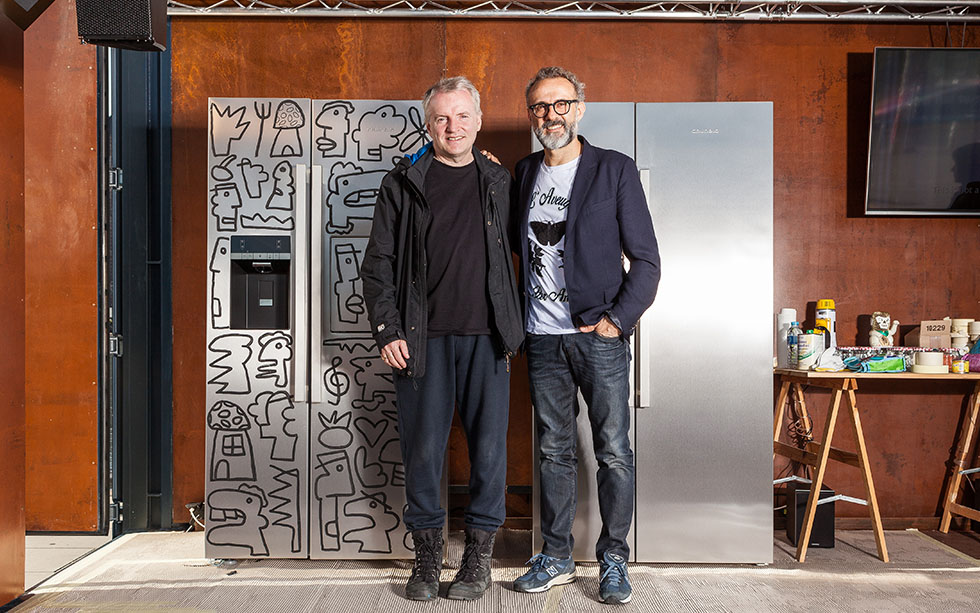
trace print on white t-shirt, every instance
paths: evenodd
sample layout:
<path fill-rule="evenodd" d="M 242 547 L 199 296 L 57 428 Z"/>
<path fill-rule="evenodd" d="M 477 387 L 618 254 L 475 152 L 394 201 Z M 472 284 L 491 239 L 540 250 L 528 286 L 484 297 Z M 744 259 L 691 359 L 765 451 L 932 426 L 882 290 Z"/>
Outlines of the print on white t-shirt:
<path fill-rule="evenodd" d="M 542 162 L 528 203 L 529 211 L 526 238 L 528 242 L 528 272 L 525 289 L 528 300 L 527 332 L 535 334 L 565 334 L 579 332 L 571 321 L 564 272 L 564 256 L 565 234 L 570 195 L 580 157 L 572 161 L 558 166 L 547 166 Z"/>

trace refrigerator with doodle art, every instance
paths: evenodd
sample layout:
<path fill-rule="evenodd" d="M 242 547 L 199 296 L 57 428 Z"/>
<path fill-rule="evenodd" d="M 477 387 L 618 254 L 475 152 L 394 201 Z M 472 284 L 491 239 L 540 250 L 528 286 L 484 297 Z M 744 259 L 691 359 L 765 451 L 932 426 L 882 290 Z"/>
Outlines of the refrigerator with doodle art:
<path fill-rule="evenodd" d="M 370 334 L 358 271 L 368 237 L 381 178 L 403 154 L 415 151 L 427 141 L 419 103 L 405 101 L 213 98 L 209 100 L 208 231 L 206 517 L 206 556 L 216 558 L 337 558 L 412 557 L 402 521 L 404 473 L 401 460 L 391 371 L 381 362 Z"/>

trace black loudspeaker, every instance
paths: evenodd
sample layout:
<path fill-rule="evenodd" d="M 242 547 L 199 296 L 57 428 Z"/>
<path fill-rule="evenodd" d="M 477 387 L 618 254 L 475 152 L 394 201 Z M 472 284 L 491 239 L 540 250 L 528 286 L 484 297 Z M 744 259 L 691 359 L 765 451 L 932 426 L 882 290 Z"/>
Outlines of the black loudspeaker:
<path fill-rule="evenodd" d="M 166 20 L 167 0 L 76 0 L 78 31 L 79 38 L 86 43 L 142 51 L 165 51 L 167 35 Z"/>
<path fill-rule="evenodd" d="M 791 481 L 787 486 L 787 521 L 786 526 L 787 536 L 792 545 L 797 545 L 802 529 L 806 506 L 808 501 L 810 485 Z M 812 526 L 809 547 L 833 548 L 835 544 L 835 503 L 831 502 L 818 505 Z M 831 498 L 836 493 L 831 489 L 822 486 L 819 499 Z"/>

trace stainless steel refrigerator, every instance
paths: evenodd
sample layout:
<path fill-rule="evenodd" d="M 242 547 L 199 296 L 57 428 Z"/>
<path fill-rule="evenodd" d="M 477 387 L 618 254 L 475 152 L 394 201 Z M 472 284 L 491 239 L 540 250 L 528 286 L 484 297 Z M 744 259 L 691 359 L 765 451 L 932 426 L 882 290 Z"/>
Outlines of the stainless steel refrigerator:
<path fill-rule="evenodd" d="M 405 152 L 414 152 L 427 141 L 419 103 L 402 101 L 215 98 L 209 101 L 208 205 L 208 297 L 207 342 L 206 555 L 212 558 L 341 558 L 412 557 L 402 523 L 404 472 L 401 462 L 391 371 L 380 360 L 370 332 L 358 274 L 382 177 Z"/>
<path fill-rule="evenodd" d="M 631 432 L 636 464 L 636 499 L 621 503 L 634 505 L 634 523 L 630 538 L 633 560 L 646 562 L 769 563 L 772 559 L 772 456 L 771 433 L 773 327 L 772 104 L 767 102 L 731 103 L 588 103 L 579 131 L 596 146 L 619 150 L 636 160 L 656 231 L 662 259 L 662 279 L 655 303 L 644 315 L 632 339 L 633 426 Z M 579 413 L 578 483 L 574 557 L 592 561 L 601 525 L 597 508 L 596 465 L 586 410 Z M 541 550 L 537 479 L 534 506 L 534 548 Z"/>

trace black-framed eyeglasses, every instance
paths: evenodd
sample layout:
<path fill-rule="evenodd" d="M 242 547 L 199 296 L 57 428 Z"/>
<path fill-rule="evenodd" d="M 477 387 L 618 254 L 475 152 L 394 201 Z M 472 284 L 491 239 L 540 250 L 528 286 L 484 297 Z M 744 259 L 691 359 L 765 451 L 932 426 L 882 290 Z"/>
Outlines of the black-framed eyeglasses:
<path fill-rule="evenodd" d="M 535 117 L 542 118 L 546 117 L 549 112 L 549 108 L 553 108 L 556 114 L 562 116 L 568 113 L 571 108 L 571 105 L 578 102 L 577 100 L 557 100 L 552 103 L 545 103 L 543 102 L 534 104 L 527 107 Z"/>

